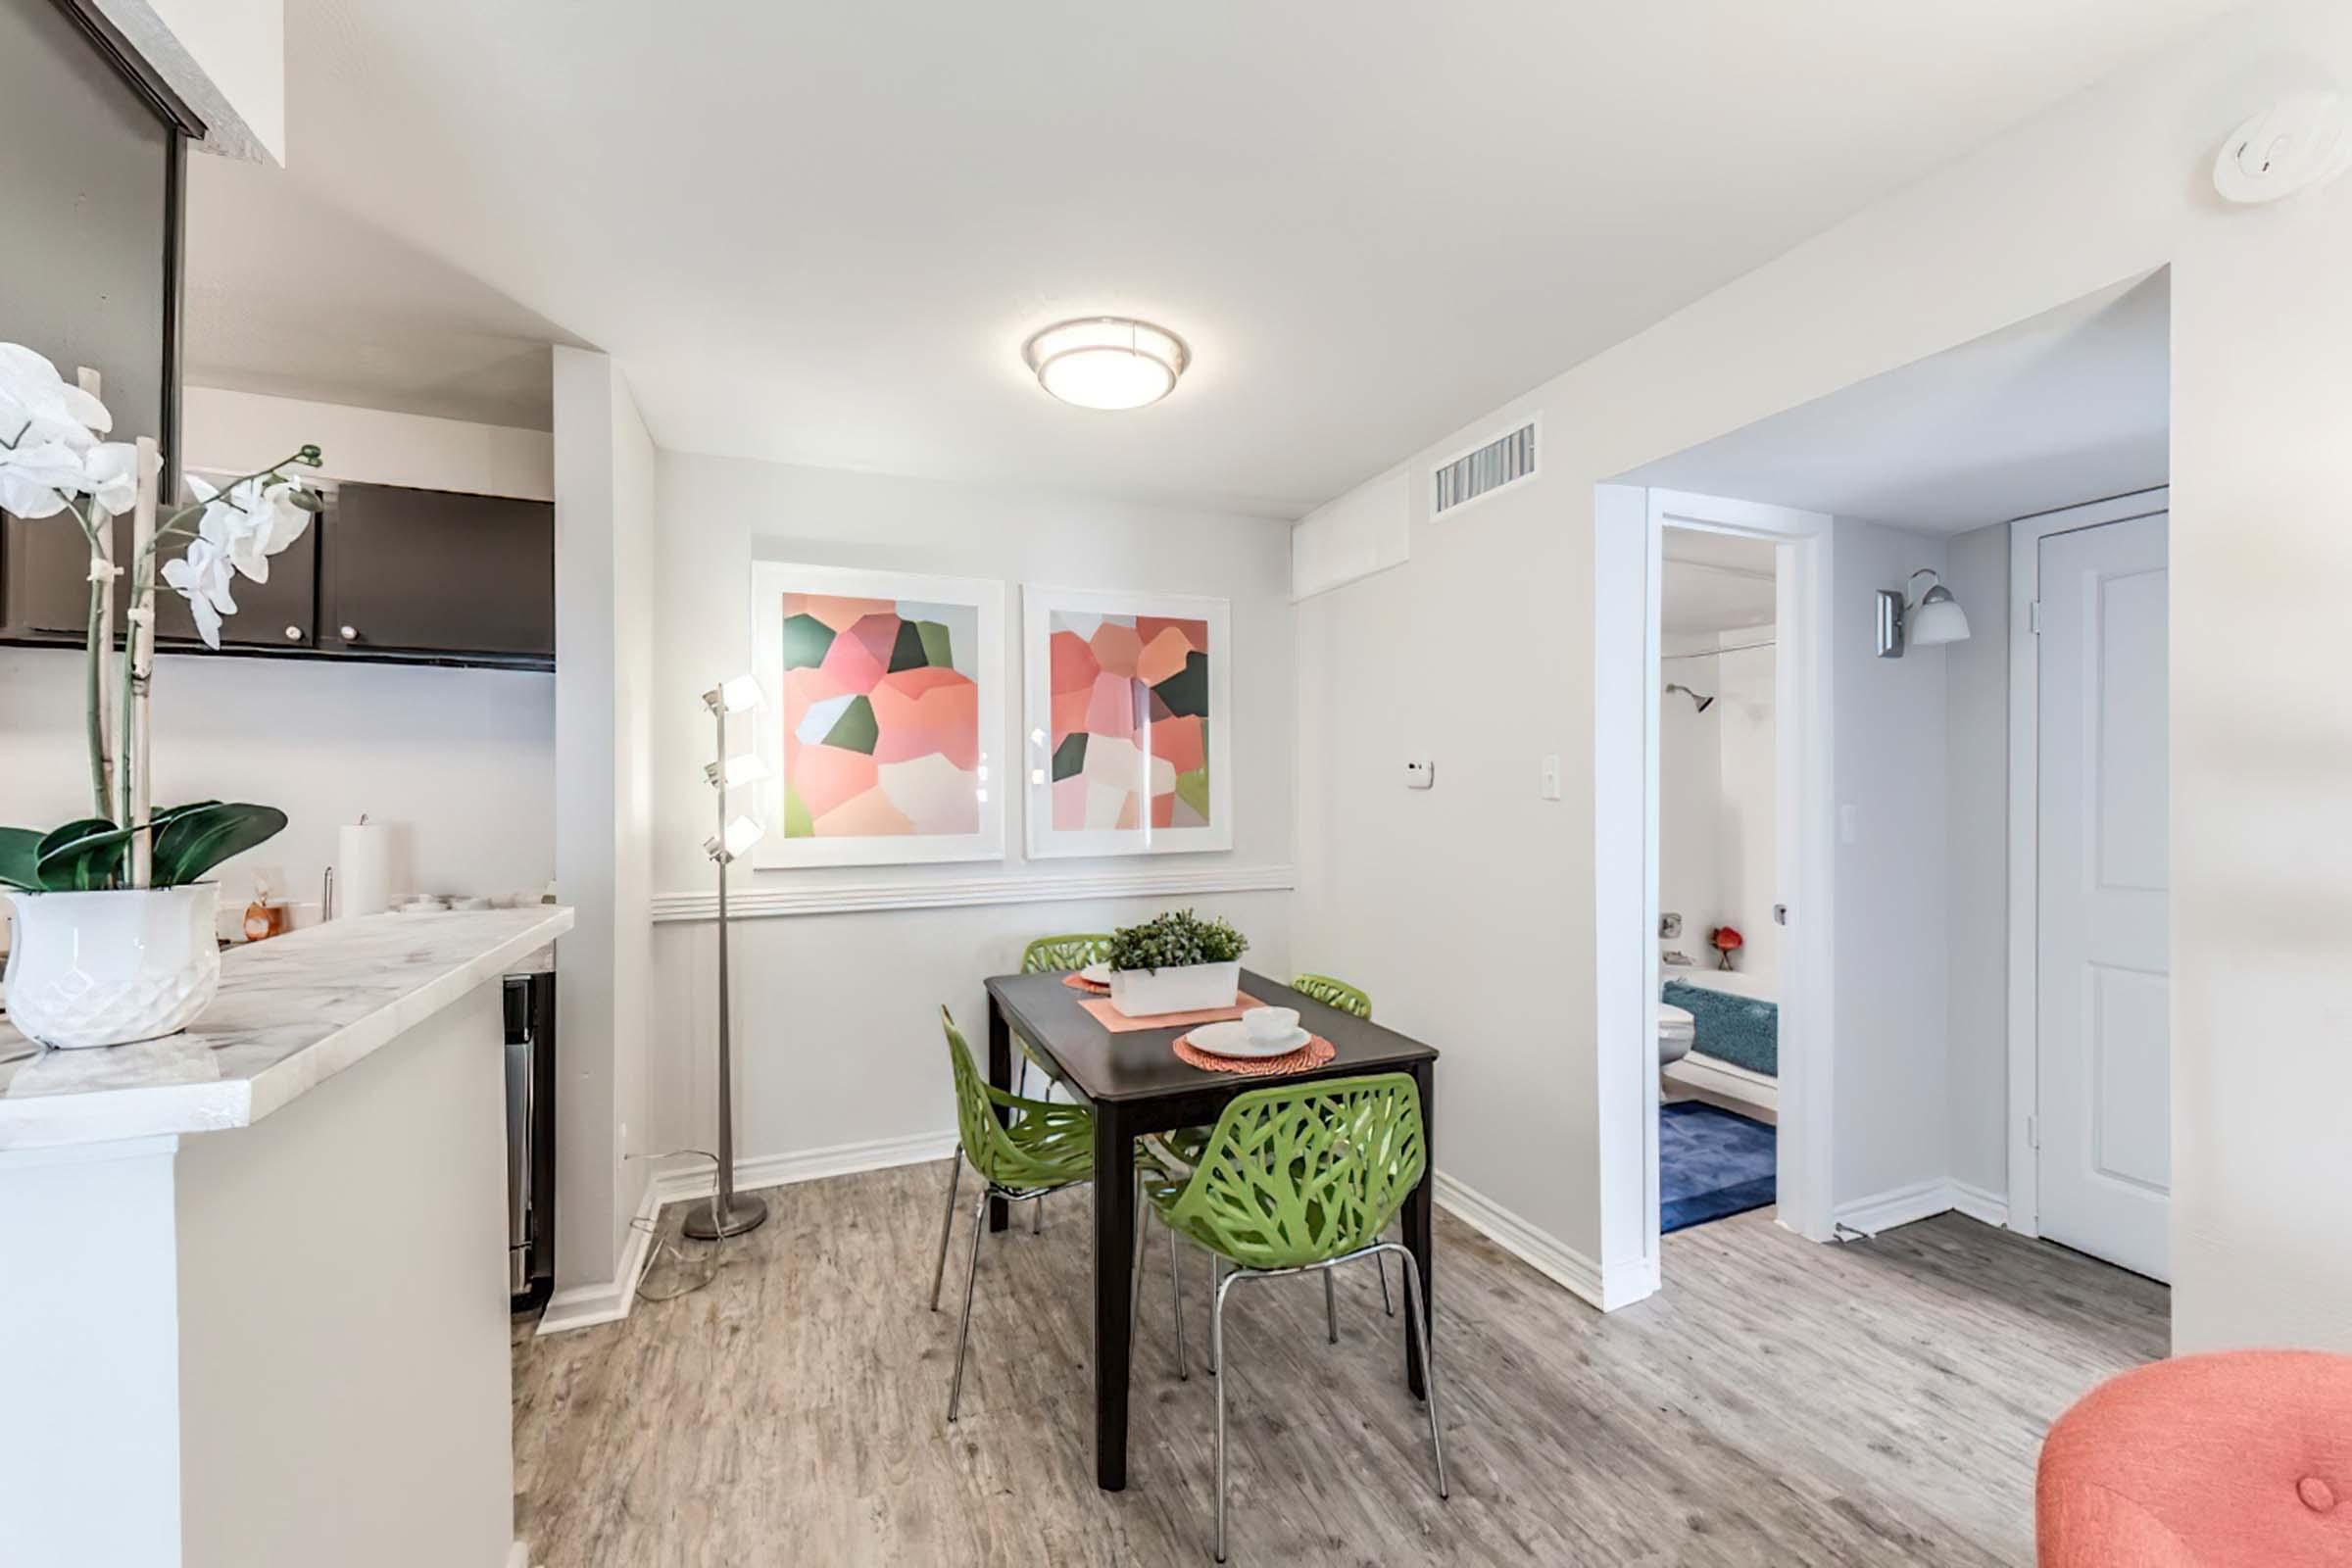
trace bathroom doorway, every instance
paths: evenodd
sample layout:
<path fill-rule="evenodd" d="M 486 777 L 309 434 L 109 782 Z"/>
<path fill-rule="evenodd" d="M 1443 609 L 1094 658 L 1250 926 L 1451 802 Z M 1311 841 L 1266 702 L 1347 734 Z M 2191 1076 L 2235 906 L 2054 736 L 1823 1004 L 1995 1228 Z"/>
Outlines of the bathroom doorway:
<path fill-rule="evenodd" d="M 1778 960 L 1777 614 L 1777 544 L 1770 539 L 1666 523 L 1661 542 L 1658 758 L 1659 1046 L 1659 1224 L 1662 1235 L 1769 1206 L 1776 1201 L 1779 1058 Z"/>

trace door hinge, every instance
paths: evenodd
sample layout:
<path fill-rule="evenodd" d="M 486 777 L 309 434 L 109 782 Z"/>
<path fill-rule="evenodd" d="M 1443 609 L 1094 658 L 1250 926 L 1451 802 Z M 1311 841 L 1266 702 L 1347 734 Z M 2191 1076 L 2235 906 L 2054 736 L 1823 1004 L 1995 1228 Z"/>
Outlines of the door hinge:
<path fill-rule="evenodd" d="M 2037 1118 L 2030 1113 L 2026 1119 L 2026 1140 L 2030 1150 L 2038 1151 L 2038 1135 Z"/>
<path fill-rule="evenodd" d="M 1788 906 L 1785 904 L 1777 904 L 1772 906 L 1772 915 L 1776 924 L 1785 927 L 1788 924 Z"/>
<path fill-rule="evenodd" d="M 2039 635 L 2041 631 L 2041 602 L 2037 599 L 2029 603 L 2028 609 L 2029 632 L 2034 635 Z"/>

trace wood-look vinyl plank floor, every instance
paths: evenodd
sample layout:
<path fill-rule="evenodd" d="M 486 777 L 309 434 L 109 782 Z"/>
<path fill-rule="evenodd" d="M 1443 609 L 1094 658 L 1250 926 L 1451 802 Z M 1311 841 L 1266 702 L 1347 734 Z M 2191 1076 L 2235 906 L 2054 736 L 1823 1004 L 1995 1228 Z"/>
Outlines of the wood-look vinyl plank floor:
<path fill-rule="evenodd" d="M 2166 1353 L 2170 1301 L 2160 1285 L 1951 1214 L 1847 1246 L 1817 1247 L 1776 1228 L 1767 1209 L 1667 1236 L 1662 1294 L 1605 1319 L 1450 1217 L 1439 1215 L 1438 1348 L 1452 1499 L 1435 1497 L 1423 1410 L 1401 1387 L 1401 1319 L 1386 1319 L 1369 1266 L 1340 1276 L 1341 1345 L 1324 1342 L 1320 1286 L 1311 1278 L 1237 1285 L 1228 1314 L 1231 1561 L 1296 1568 L 1368 1564 L 1916 1565 L 1955 1568 L 2031 1563 L 2033 1466 L 2049 1420 L 2101 1378 Z M 947 1166 L 934 1163 L 769 1191 L 770 1223 L 729 1245 L 710 1288 L 601 1328 L 515 1343 L 516 1528 L 543 1568 L 1195 1565 L 1210 1560 L 1213 1409 L 1201 1259 L 1184 1250 L 1192 1379 L 1175 1377 L 1164 1239 L 1152 1228 L 1135 1366 L 1128 1491 L 1104 1495 L 1091 1479 L 1086 1196 L 1054 1200 L 1042 1238 L 1020 1225 L 984 1243 L 960 1422 L 945 1423 L 969 1210 L 958 1214 L 940 1312 L 925 1311 Z"/>

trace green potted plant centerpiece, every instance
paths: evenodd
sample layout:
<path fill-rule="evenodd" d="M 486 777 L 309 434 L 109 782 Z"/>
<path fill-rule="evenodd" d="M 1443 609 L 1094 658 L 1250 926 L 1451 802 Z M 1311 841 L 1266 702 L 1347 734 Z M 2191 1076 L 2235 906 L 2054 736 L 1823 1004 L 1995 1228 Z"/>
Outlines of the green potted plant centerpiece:
<path fill-rule="evenodd" d="M 1111 1004 L 1123 1016 L 1143 1016 L 1232 1006 L 1238 997 L 1241 956 L 1248 950 L 1248 939 L 1221 917 L 1203 921 L 1189 909 L 1166 913 L 1147 922 L 1116 931 L 1112 937 L 1109 983 Z"/>
<path fill-rule="evenodd" d="M 161 457 L 152 438 L 124 444 L 102 440 L 113 422 L 93 384 L 69 385 L 47 359 L 20 345 L 0 343 L 0 507 L 21 519 L 61 518 L 77 525 L 91 551 L 84 676 L 91 813 L 49 830 L 0 827 L 0 889 L 8 890 L 14 921 L 4 984 L 10 1021 L 31 1039 L 50 1047 L 98 1047 L 157 1038 L 186 1028 L 210 1003 L 218 985 L 217 884 L 200 879 L 220 862 L 273 836 L 287 820 L 274 807 L 211 801 L 155 809 L 150 806 L 148 721 L 154 644 L 154 594 L 158 578 L 185 598 L 203 641 L 218 649 L 221 615 L 234 612 L 234 576 L 266 582 L 269 559 L 297 540 L 321 502 L 280 470 L 320 462 L 312 446 L 216 490 L 190 475 L 191 503 L 161 515 Z M 117 563 L 114 518 L 127 513 L 134 519 L 127 559 Z M 127 594 L 123 647 L 114 645 L 118 578 Z M 179 539 L 185 548 L 168 561 L 158 553 Z"/>

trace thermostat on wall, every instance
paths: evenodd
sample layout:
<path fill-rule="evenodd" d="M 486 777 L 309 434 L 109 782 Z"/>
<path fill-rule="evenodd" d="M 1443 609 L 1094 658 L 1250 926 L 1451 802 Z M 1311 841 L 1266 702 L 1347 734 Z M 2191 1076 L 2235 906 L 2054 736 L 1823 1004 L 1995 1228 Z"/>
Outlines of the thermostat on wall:
<path fill-rule="evenodd" d="M 1434 785 L 1434 762 L 1425 760 L 1408 760 L 1405 764 L 1405 784 L 1408 789 L 1428 790 Z"/>

